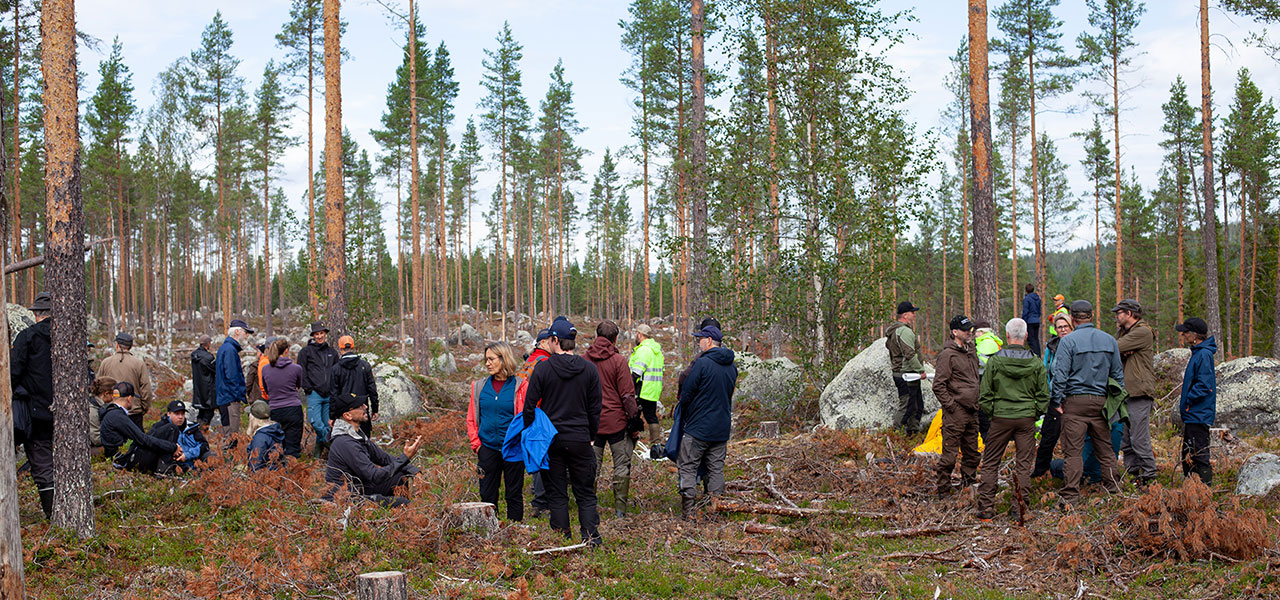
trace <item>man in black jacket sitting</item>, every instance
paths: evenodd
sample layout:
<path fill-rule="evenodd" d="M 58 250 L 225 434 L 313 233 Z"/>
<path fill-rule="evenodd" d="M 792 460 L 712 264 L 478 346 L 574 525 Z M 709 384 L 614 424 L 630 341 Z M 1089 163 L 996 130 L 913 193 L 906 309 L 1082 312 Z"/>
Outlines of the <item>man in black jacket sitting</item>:
<path fill-rule="evenodd" d="M 533 424 L 536 408 L 541 407 L 557 431 L 548 450 L 549 469 L 544 474 L 551 528 L 570 536 L 567 486 L 571 483 L 576 502 L 583 541 L 595 545 L 601 544 L 595 489 L 596 461 L 592 444 L 598 428 L 602 404 L 601 382 L 595 364 L 573 353 L 576 343 L 576 328 L 567 320 L 556 320 L 550 328 L 553 340 L 551 356 L 535 367 L 529 379 L 524 406 L 523 419 L 526 428 Z"/>
<path fill-rule="evenodd" d="M 133 385 L 128 382 L 119 382 L 113 391 L 112 401 L 100 408 L 100 432 L 105 458 L 114 458 L 120 447 L 127 441 L 132 441 L 131 450 L 113 462 L 114 466 L 121 468 L 141 469 L 135 458 L 137 454 L 134 450 L 144 448 L 156 454 L 172 456 L 173 460 L 179 462 L 187 458 L 175 442 L 157 438 L 143 432 L 129 416 L 128 411 L 135 394 Z"/>
<path fill-rule="evenodd" d="M 420 470 L 410 463 L 421 445 L 421 435 L 406 445 L 402 456 L 394 457 L 378 447 L 360 431 L 359 425 L 368 420 L 368 409 L 363 399 L 350 396 L 335 396 L 331 401 L 331 409 L 339 416 L 334 422 L 325 479 L 331 485 L 324 498 L 331 501 L 336 492 L 345 485 L 352 495 L 362 496 L 386 507 L 396 507 L 409 503 L 408 498 L 394 496 L 394 490 Z"/>

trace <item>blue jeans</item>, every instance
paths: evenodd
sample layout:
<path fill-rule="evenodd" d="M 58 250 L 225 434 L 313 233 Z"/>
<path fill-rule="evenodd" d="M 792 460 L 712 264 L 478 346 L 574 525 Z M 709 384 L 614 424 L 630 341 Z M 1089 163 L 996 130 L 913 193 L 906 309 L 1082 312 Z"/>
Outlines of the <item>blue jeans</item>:
<path fill-rule="evenodd" d="M 316 434 L 317 443 L 328 443 L 330 436 L 329 418 L 330 404 L 329 398 L 320 395 L 314 391 L 307 394 L 307 414 L 308 420 Z"/>

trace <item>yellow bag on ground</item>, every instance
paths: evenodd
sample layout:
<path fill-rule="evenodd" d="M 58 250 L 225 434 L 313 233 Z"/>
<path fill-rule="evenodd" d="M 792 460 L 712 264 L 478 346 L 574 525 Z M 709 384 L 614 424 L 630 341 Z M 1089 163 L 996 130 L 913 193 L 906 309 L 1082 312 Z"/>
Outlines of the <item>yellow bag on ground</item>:
<path fill-rule="evenodd" d="M 940 455 L 942 450 L 942 437 L 941 433 L 942 419 L 942 411 L 938 411 L 935 415 L 930 425 L 924 442 L 914 449 L 914 453 L 923 453 Z M 984 450 L 984 442 L 979 434 L 978 448 L 980 452 Z"/>

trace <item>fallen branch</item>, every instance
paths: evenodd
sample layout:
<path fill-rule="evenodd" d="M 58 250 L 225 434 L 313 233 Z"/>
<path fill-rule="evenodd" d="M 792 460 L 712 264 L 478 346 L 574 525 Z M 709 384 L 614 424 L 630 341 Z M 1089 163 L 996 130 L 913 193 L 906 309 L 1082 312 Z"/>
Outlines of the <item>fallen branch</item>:
<path fill-rule="evenodd" d="M 793 509 L 799 507 L 784 494 L 776 488 L 775 478 L 772 467 L 771 462 L 766 462 L 766 470 L 769 481 L 764 487 L 770 496 L 782 502 Z"/>
<path fill-rule="evenodd" d="M 729 547 L 722 549 L 732 554 L 752 555 L 767 556 L 777 564 L 781 564 L 783 561 L 769 550 L 759 550 L 740 548 L 735 548 Z M 711 547 L 703 543 L 686 536 L 686 541 L 703 549 L 709 552 L 715 553 L 719 549 Z"/>
<path fill-rule="evenodd" d="M 748 521 L 744 523 L 744 533 L 753 534 L 769 534 L 776 533 L 786 535 L 791 535 L 794 533 L 792 529 L 785 527 L 765 524 L 752 521 Z"/>
<path fill-rule="evenodd" d="M 887 530 L 878 530 L 855 533 L 855 537 L 862 539 L 877 537 L 889 539 L 898 538 L 938 535 L 968 529 L 968 526 L 952 525 L 954 526 L 948 526 L 929 528 L 911 528 Z"/>
<path fill-rule="evenodd" d="M 880 557 L 885 560 L 897 560 L 904 559 L 919 560 L 923 559 L 928 560 L 933 560 L 941 562 L 958 562 L 961 558 L 942 556 L 959 548 L 964 543 L 962 542 L 945 549 L 932 552 L 918 553 L 913 553 L 901 552 L 888 554 Z M 837 557 L 837 560 L 843 557 L 852 553 L 846 553 Z"/>
<path fill-rule="evenodd" d="M 1003 553 L 1014 548 L 1014 546 L 1003 546 L 992 551 L 982 556 L 973 555 L 972 558 L 961 565 L 961 569 L 973 566 L 981 566 L 985 569 L 991 568 L 987 561 L 991 560 Z M 969 551 L 973 554 L 972 550 Z"/>
<path fill-rule="evenodd" d="M 10 274 L 44 264 L 45 260 L 45 255 L 38 255 L 33 257 L 12 263 L 5 266 L 4 270 L 4 274 Z M 108 242 L 113 241 L 115 237 L 108 237 L 85 243 L 84 249 L 85 253 L 91 250 L 96 246 Z"/>
<path fill-rule="evenodd" d="M 560 552 L 566 552 L 575 551 L 589 546 L 589 543 L 582 543 L 566 546 L 545 549 L 533 551 L 524 550 L 528 555 L 539 555 Z"/>
<path fill-rule="evenodd" d="M 758 514 L 768 514 L 799 518 L 823 515 L 840 515 L 861 518 L 886 519 L 894 519 L 897 515 L 850 510 L 817 508 L 791 507 L 765 504 L 749 504 L 724 500 L 717 497 L 711 508 L 716 512 Z"/>

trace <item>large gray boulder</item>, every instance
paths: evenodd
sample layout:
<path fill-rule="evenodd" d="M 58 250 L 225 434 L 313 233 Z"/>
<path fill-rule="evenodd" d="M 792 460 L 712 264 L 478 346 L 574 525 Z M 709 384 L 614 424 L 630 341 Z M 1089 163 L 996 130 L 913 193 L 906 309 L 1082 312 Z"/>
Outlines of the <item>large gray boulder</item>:
<path fill-rule="evenodd" d="M 1247 459 L 1238 472 L 1236 494 L 1242 495 L 1259 496 L 1265 495 L 1280 484 L 1280 457 L 1269 453 L 1259 453 Z"/>
<path fill-rule="evenodd" d="M 467 323 L 462 323 L 459 334 L 450 336 L 450 339 L 455 341 L 461 338 L 462 343 L 477 346 L 483 344 L 484 339 L 476 330 L 473 326 Z"/>
<path fill-rule="evenodd" d="M 1190 357 L 1190 350 L 1186 348 L 1175 348 L 1158 353 L 1154 357 L 1154 368 L 1158 378 L 1181 381 Z"/>
<path fill-rule="evenodd" d="M 8 325 L 10 338 L 9 343 L 12 344 L 18 333 L 35 323 L 35 318 L 33 313 L 25 307 L 17 304 L 6 303 L 6 316 L 8 320 Z"/>
<path fill-rule="evenodd" d="M 521 347 L 527 352 L 531 351 L 534 344 L 534 339 L 530 332 L 525 330 L 520 330 L 515 333 L 514 343 L 516 346 Z"/>
<path fill-rule="evenodd" d="M 896 425 L 897 409 L 897 392 L 891 375 L 889 358 L 884 338 L 879 338 L 868 347 L 846 363 L 843 369 L 824 389 L 818 402 L 823 426 L 841 429 L 864 428 L 871 429 L 892 427 Z M 930 381 L 922 382 L 925 420 L 940 408 L 931 388 Z M 932 375 L 932 367 L 926 364 L 926 372 Z"/>
<path fill-rule="evenodd" d="M 457 365 L 455 357 L 450 352 L 445 352 L 432 358 L 430 362 L 430 366 L 432 374 L 440 375 L 442 374 L 446 375 L 456 373 L 457 371 Z"/>
<path fill-rule="evenodd" d="M 1274 435 L 1280 434 L 1280 360 L 1253 356 L 1249 356 L 1227 362 L 1218 366 L 1215 371 L 1217 385 L 1216 412 L 1216 424 L 1237 430 Z"/>
<path fill-rule="evenodd" d="M 380 416 L 387 417 L 399 417 L 412 415 L 421 411 L 422 401 L 421 393 L 415 384 L 399 366 L 389 363 L 379 363 L 373 367 L 373 373 L 378 387 Z"/>
<path fill-rule="evenodd" d="M 790 415 L 795 405 L 795 400 L 803 383 L 802 377 L 803 372 L 799 365 L 786 357 L 763 359 L 751 353 L 738 353 L 736 359 L 739 376 L 734 396 L 736 401 L 750 401 L 770 409 L 782 409 Z"/>

